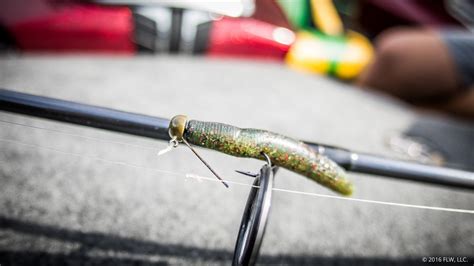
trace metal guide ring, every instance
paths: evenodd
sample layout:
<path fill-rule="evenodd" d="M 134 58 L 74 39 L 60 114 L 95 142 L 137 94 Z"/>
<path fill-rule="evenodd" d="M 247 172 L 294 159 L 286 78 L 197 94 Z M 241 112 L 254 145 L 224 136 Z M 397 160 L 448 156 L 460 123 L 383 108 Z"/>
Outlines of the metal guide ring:
<path fill-rule="evenodd" d="M 274 176 L 276 172 L 277 168 L 272 168 L 269 161 L 268 164 L 263 165 L 258 176 L 256 177 L 249 194 L 242 218 L 234 252 L 233 265 L 254 265 L 258 256 L 260 247 L 263 237 L 271 204 L 272 192 Z"/>

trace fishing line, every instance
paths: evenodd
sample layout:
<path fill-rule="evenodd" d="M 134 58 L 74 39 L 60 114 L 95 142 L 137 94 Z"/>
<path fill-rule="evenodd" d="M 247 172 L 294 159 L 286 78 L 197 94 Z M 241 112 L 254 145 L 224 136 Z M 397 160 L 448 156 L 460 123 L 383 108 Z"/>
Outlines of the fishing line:
<path fill-rule="evenodd" d="M 415 208 L 420 209 L 433 210 L 451 212 L 463 213 L 474 214 L 474 210 L 462 209 L 441 207 L 420 205 L 409 204 L 390 202 L 384 201 L 370 200 L 366 199 L 352 198 L 338 196 L 323 194 L 308 192 L 285 189 L 279 188 L 274 188 L 271 190 L 282 192 L 302 195 L 323 198 L 328 198 L 342 200 L 357 202 L 377 204 L 394 206 L 403 207 Z M 186 177 L 194 178 L 200 180 L 204 180 L 208 181 L 219 182 L 213 178 L 195 175 L 190 174 L 186 174 Z M 238 182 L 234 182 L 236 183 L 250 187 L 254 187 L 259 188 L 259 186 L 256 186 Z"/>
<path fill-rule="evenodd" d="M 48 150 L 68 155 L 91 159 L 114 164 L 131 167 L 178 176 L 183 176 L 186 178 L 194 179 L 198 181 L 204 180 L 214 182 L 222 182 L 214 178 L 203 176 L 187 173 L 182 173 L 158 169 L 145 166 L 107 159 L 96 156 L 88 155 L 64 151 L 49 147 L 8 139 L 0 139 L 0 141 L 15 144 L 42 149 Z M 278 188 L 274 188 L 271 190 L 281 192 L 321 198 L 328 198 L 349 201 L 353 202 L 374 204 L 421 209 L 428 210 L 449 212 L 470 214 L 474 214 L 474 210 L 442 207 L 407 204 L 383 201 L 354 198 L 350 198 L 316 193 L 293 190 Z M 247 183 L 225 180 L 227 183 L 249 187 L 258 187 Z"/>
<path fill-rule="evenodd" d="M 24 124 L 16 122 L 8 121 L 0 119 L 0 123 L 8 124 L 14 126 L 21 126 L 30 128 L 35 129 L 43 130 L 60 134 L 64 134 L 64 135 L 82 138 L 97 141 L 107 143 L 123 145 L 142 149 L 156 151 L 156 148 L 140 145 L 123 142 L 110 140 L 82 135 L 60 130 L 47 128 L 36 126 Z"/>
<path fill-rule="evenodd" d="M 185 173 L 174 171 L 163 170 L 145 166 L 126 162 L 107 159 L 100 157 L 96 156 L 77 153 L 69 152 L 61 150 L 54 148 L 43 146 L 35 144 L 27 143 L 15 140 L 5 139 L 0 138 L 0 142 L 5 142 L 19 145 L 47 150 L 63 154 L 68 155 L 85 158 L 85 159 L 89 159 L 96 160 L 108 163 L 135 168 L 162 173 L 189 178 L 200 180 L 205 180 L 212 179 L 215 181 L 221 182 L 218 180 L 214 180 L 213 178 L 195 175 L 196 174 Z M 253 186 L 246 183 L 239 182 L 226 180 L 226 182 L 238 185 Z"/>
<path fill-rule="evenodd" d="M 402 207 L 416 208 L 419 209 L 433 210 L 451 212 L 463 213 L 474 214 L 474 210 L 463 209 L 451 208 L 431 206 L 419 205 L 390 202 L 384 201 L 370 200 L 366 199 L 352 198 L 338 196 L 322 194 L 306 192 L 290 190 L 278 188 L 273 188 L 274 191 L 278 191 L 309 196 L 336 199 L 350 201 L 366 203 L 386 205 Z"/>

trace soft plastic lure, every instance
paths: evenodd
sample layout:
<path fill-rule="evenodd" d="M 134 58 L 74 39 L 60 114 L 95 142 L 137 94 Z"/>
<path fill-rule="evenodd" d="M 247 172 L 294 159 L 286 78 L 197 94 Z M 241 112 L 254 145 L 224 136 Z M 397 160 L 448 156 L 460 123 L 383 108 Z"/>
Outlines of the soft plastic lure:
<path fill-rule="evenodd" d="M 268 156 L 273 164 L 287 169 L 307 177 L 335 191 L 344 195 L 350 195 L 353 190 L 352 184 L 346 177 L 344 170 L 327 157 L 317 153 L 307 145 L 300 141 L 295 140 L 285 136 L 263 130 L 253 129 L 243 129 L 233 126 L 225 124 L 213 122 L 205 122 L 193 120 L 188 121 L 185 115 L 179 115 L 172 118 L 169 127 L 169 134 L 175 147 L 178 142 L 185 142 L 188 146 L 191 144 L 222 152 L 233 156 L 253 158 L 265 160 L 264 153 Z M 213 170 L 204 162 L 211 170 L 215 174 Z"/>

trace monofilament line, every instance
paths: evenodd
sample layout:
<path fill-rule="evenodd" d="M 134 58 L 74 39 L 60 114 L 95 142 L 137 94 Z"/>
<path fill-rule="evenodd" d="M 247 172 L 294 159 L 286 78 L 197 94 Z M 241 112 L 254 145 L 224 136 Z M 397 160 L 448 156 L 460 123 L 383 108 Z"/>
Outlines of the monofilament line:
<path fill-rule="evenodd" d="M 431 206 L 419 205 L 399 203 L 383 201 L 372 200 L 346 197 L 315 193 L 292 190 L 279 188 L 272 188 L 273 191 L 289 193 L 315 197 L 335 199 L 356 202 L 384 205 L 403 207 L 415 208 L 420 209 L 441 211 L 450 212 L 465 213 L 470 214 L 474 214 L 474 210 L 450 208 Z M 186 174 L 186 178 L 194 178 L 196 179 L 217 182 L 214 178 L 207 177 L 190 174 Z M 255 186 L 245 183 L 230 181 L 230 183 L 251 187 L 259 188 L 259 186 Z"/>
<path fill-rule="evenodd" d="M 61 130 L 48 128 L 20 123 L 11 121 L 8 121 L 0 119 L 0 123 L 2 123 L 6 125 L 17 126 L 26 127 L 31 129 L 35 129 L 42 130 L 55 133 L 64 135 L 96 141 L 101 142 L 113 144 L 123 145 L 136 148 L 155 151 L 157 149 L 154 147 L 147 146 L 117 141 L 107 139 L 99 138 L 77 134 Z"/>
<path fill-rule="evenodd" d="M 364 199 L 343 197 L 339 196 L 330 195 L 307 192 L 286 189 L 278 188 L 272 188 L 275 191 L 314 197 L 335 199 L 349 201 L 353 202 L 364 203 L 402 207 L 438 211 L 470 214 L 474 214 L 474 210 L 465 209 L 449 208 L 433 206 L 429 206 L 408 204 Z M 68 155 L 76 156 L 88 159 L 91 159 L 124 166 L 139 168 L 152 171 L 169 174 L 213 182 L 222 182 L 219 180 L 214 178 L 196 175 L 187 173 L 188 174 L 174 172 L 172 171 L 156 169 L 155 168 L 132 164 L 120 161 L 115 161 L 95 156 L 64 151 L 57 149 L 29 143 L 25 143 L 20 141 L 7 139 L 0 139 L 1 142 L 9 143 L 43 149 Z M 227 183 L 250 187 L 257 187 L 247 183 L 225 180 Z"/>
<path fill-rule="evenodd" d="M 461 209 L 430 206 L 419 205 L 390 202 L 373 200 L 354 198 L 345 197 L 330 195 L 314 193 L 298 191 L 283 189 L 278 188 L 274 188 L 273 191 L 278 191 L 315 197 L 319 197 L 343 200 L 356 202 L 367 203 L 385 205 L 403 207 L 431 210 L 462 213 L 474 214 L 474 210 Z"/>

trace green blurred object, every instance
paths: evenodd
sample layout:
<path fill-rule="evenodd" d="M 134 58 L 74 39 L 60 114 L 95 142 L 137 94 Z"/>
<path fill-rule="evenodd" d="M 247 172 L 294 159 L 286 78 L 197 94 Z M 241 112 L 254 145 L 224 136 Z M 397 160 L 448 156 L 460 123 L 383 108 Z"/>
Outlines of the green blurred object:
<path fill-rule="evenodd" d="M 296 31 L 296 38 L 285 57 L 285 62 L 292 68 L 306 72 L 333 76 L 345 80 L 350 80 L 356 78 L 370 62 L 373 57 L 373 49 L 369 40 L 361 34 L 346 28 L 336 7 L 333 0 L 277 0 L 283 10 Z M 339 5 L 343 7 L 346 12 L 350 12 L 351 6 L 346 2 L 338 1 Z"/>
<path fill-rule="evenodd" d="M 309 0 L 277 0 L 277 1 L 286 14 L 293 27 L 296 29 L 304 29 L 308 28 L 312 26 L 311 17 L 311 9 Z"/>
<path fill-rule="evenodd" d="M 358 76 L 373 58 L 373 49 L 369 40 L 359 33 L 348 30 L 344 36 L 330 36 L 313 29 L 314 30 L 301 30 L 297 32 L 295 41 L 286 55 L 285 60 L 288 66 L 294 69 L 306 72 L 333 76 L 345 80 L 351 80 Z"/>

